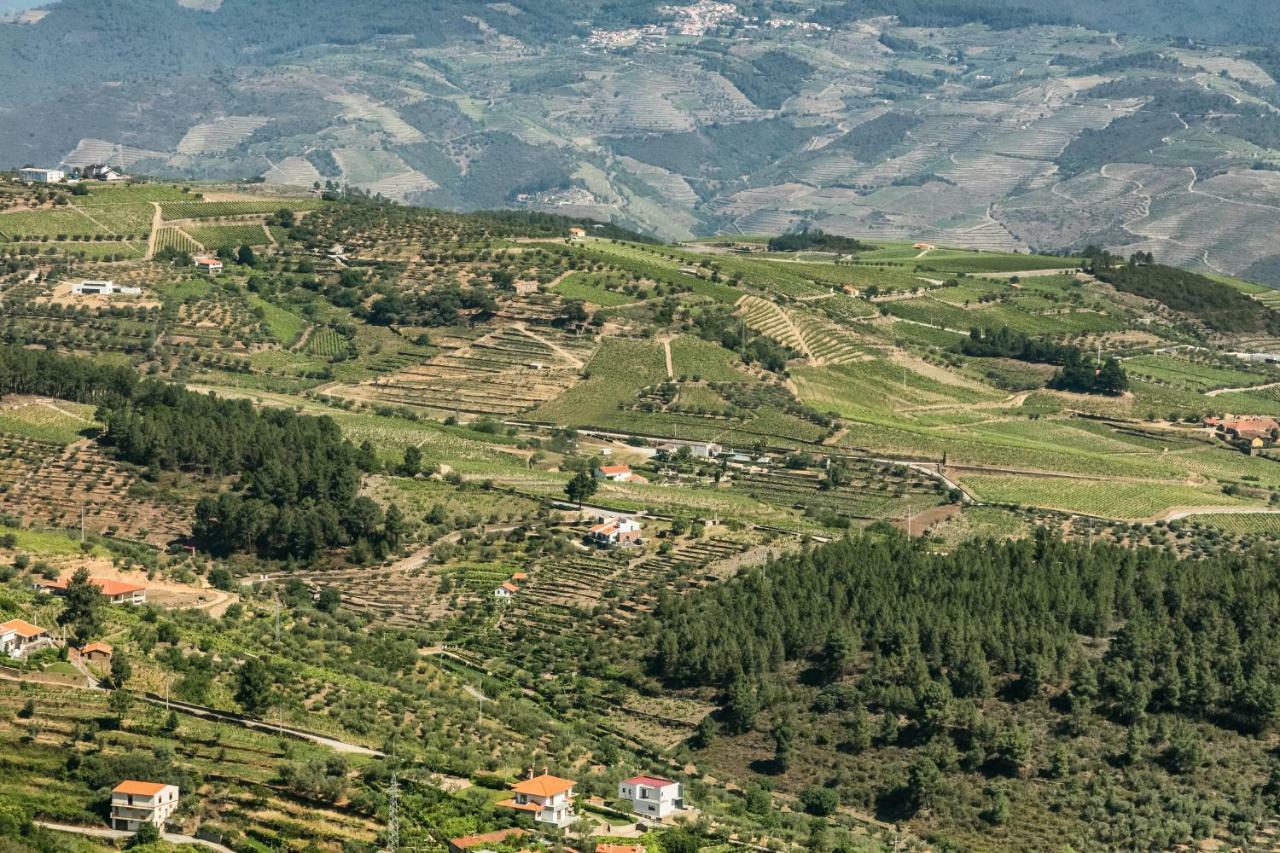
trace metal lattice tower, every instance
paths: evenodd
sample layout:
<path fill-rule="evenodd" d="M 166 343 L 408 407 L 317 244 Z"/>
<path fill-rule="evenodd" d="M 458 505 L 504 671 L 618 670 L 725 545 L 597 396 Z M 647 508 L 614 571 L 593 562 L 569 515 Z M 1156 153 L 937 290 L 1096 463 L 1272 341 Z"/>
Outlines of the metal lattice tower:
<path fill-rule="evenodd" d="M 399 788 L 397 776 L 394 771 L 391 777 L 388 794 L 387 842 L 384 849 L 390 853 L 395 853 L 399 847 Z"/>

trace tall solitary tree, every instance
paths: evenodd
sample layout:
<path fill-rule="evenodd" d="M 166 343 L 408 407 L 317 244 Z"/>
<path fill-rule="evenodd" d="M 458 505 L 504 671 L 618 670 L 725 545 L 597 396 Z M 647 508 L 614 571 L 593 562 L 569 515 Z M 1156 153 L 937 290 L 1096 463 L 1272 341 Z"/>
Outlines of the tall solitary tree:
<path fill-rule="evenodd" d="M 85 566 L 77 570 L 68 583 L 64 598 L 64 608 L 57 620 L 59 624 L 68 627 L 76 644 L 82 645 L 100 633 L 102 599 L 100 589 L 91 582 L 89 571 Z"/>
<path fill-rule="evenodd" d="M 598 487 L 598 483 L 590 472 L 582 471 L 575 475 L 565 486 L 565 492 L 569 499 L 577 504 L 580 510 L 583 502 L 594 494 Z"/>
<path fill-rule="evenodd" d="M 255 658 L 249 658 L 237 671 L 235 699 L 247 713 L 256 715 L 269 708 L 272 702 L 272 688 L 271 675 L 266 664 Z"/>

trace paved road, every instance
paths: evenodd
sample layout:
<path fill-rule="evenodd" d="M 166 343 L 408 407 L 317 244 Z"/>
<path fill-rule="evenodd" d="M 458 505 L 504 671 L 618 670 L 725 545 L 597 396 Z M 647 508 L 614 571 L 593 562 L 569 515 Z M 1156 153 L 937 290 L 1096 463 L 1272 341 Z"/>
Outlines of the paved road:
<path fill-rule="evenodd" d="M 36 825 L 53 831 L 76 834 L 88 837 L 110 840 L 122 840 L 130 838 L 134 833 L 101 827 L 91 827 L 79 826 L 40 821 L 35 821 Z M 176 844 L 188 844 L 200 846 L 222 853 L 235 853 L 231 849 L 217 843 L 181 834 L 164 832 L 160 835 L 164 841 Z"/>

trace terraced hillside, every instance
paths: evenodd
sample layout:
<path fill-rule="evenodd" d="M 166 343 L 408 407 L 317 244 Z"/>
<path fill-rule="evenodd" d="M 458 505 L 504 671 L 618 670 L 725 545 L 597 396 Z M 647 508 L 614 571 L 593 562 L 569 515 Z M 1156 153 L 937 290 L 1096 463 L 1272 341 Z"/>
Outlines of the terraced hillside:
<path fill-rule="evenodd" d="M 611 4 L 457 4 L 437 10 L 451 25 L 423 32 L 396 19 L 392 2 L 378 10 L 379 28 L 333 4 L 303 23 L 265 9 L 250 23 L 223 9 L 150 0 L 149 35 L 128 34 L 136 46 L 86 67 L 72 49 L 81 27 L 105 14 L 101 2 L 54 6 L 32 23 L 0 23 L 0 38 L 40 45 L 69 89 L 103 78 L 122 81 L 93 129 L 47 120 L 26 100 L 43 91 L 37 71 L 11 68 L 11 108 L 32 121 L 0 130 L 0 146 L 17 160 L 82 166 L 103 161 L 139 174 L 251 179 L 304 188 L 329 182 L 420 204 L 469 209 L 512 207 L 616 221 L 666 238 L 774 233 L 810 225 L 843 234 L 1005 251 L 1078 249 L 1094 242 L 1123 252 L 1153 251 L 1176 264 L 1280 284 L 1270 235 L 1280 228 L 1280 197 L 1276 65 L 1266 52 L 1220 39 L 1175 45 L 1165 42 L 1168 16 L 1146 10 L 1120 22 L 1103 4 L 1036 4 L 999 14 L 948 0 L 867 8 L 831 0 L 803 10 L 769 2 L 722 8 L 706 3 L 655 5 L 620 18 Z M 47 235 L 17 216 L 0 219 L 0 235 L 26 243 L 61 234 L 74 241 L 110 236 L 124 255 L 136 254 L 146 221 L 125 228 L 71 212 L 45 220 Z M 201 103 L 195 115 L 174 115 L 152 98 L 143 55 L 171 38 L 198 45 L 170 75 L 173 103 Z M 298 33 L 250 63 L 225 65 L 223 45 L 249 31 Z M 1235 3 L 1230 31 L 1251 44 L 1258 33 Z M 1179 8 L 1178 19 L 1204 27 L 1223 23 L 1219 15 L 1194 16 Z M 227 68 L 226 86 L 208 87 L 209 63 Z M 167 205 L 166 220 L 183 212 L 179 203 Z M 208 233 L 209 248 L 232 238 Z M 244 203 L 227 202 L 221 211 L 248 210 Z"/>

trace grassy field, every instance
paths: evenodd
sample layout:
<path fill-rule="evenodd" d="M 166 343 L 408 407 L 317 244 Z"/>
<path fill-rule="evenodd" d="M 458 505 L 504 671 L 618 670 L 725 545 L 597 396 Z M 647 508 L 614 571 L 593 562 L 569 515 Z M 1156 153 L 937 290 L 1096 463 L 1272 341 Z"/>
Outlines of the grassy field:
<path fill-rule="evenodd" d="M 246 293 L 246 299 L 251 307 L 262 312 L 263 320 L 274 338 L 284 346 L 288 347 L 297 342 L 309 324 L 307 320 L 268 301 L 252 293 Z"/>
<path fill-rule="evenodd" d="M 223 217 L 262 214 L 272 214 L 280 210 L 302 211 L 315 209 L 323 203 L 317 199 L 261 199 L 226 201 L 196 201 L 166 202 L 161 205 L 162 215 L 165 220 L 208 219 Z"/>
<path fill-rule="evenodd" d="M 585 273 L 571 273 L 555 286 L 555 292 L 565 299 L 577 299 L 607 308 L 635 302 L 637 298 L 628 294 L 606 289 L 601 283 L 601 279 L 597 276 Z"/>
<path fill-rule="evenodd" d="M 1110 518 L 1136 520 L 1154 517 L 1172 507 L 1240 506 L 1243 501 L 1220 493 L 1183 486 L 1159 483 L 1119 482 L 1112 480 L 1087 480 L 973 474 L 962 477 L 962 483 L 983 501 L 1018 506 L 1037 506 Z"/>
<path fill-rule="evenodd" d="M 270 241 L 262 225 L 253 225 L 197 226 L 183 229 L 208 250 L 215 251 L 222 249 L 235 249 L 242 245 L 256 247 L 267 245 Z"/>
<path fill-rule="evenodd" d="M 82 431 L 94 427 L 92 406 L 59 401 L 55 403 L 36 402 L 13 408 L 0 409 L 0 432 L 32 439 L 66 445 L 80 439 Z"/>

